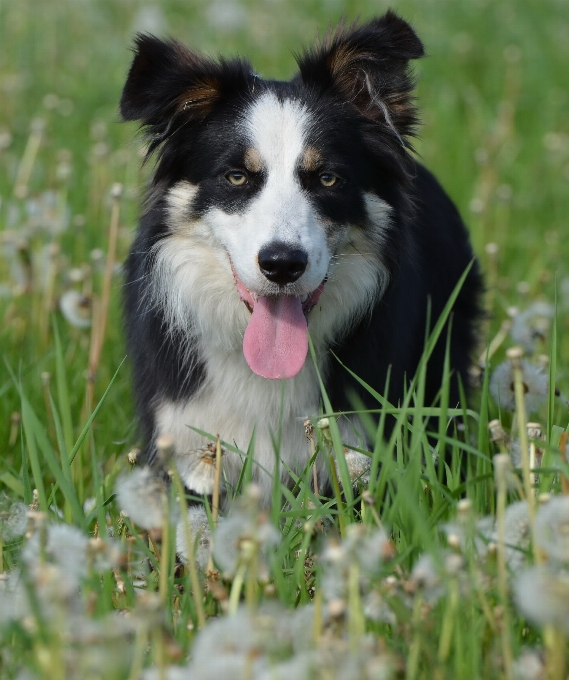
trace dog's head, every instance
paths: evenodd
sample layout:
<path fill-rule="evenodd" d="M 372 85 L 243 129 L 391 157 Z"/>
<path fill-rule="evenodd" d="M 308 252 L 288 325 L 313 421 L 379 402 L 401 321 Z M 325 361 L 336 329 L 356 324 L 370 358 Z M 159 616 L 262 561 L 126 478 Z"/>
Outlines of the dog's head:
<path fill-rule="evenodd" d="M 158 151 L 159 159 L 153 181 L 154 189 L 175 207 L 178 222 L 193 223 L 193 236 L 225 251 L 240 297 L 252 313 L 244 339 L 244 354 L 253 371 L 268 378 L 291 377 L 300 371 L 307 353 L 307 315 L 334 276 L 334 269 L 349 252 L 358 252 L 374 266 L 374 286 L 385 286 L 396 261 L 391 243 L 390 212 L 399 207 L 406 182 L 406 157 L 416 122 L 408 60 L 423 56 L 423 46 L 409 25 L 390 11 L 384 16 L 364 25 L 339 29 L 315 48 L 298 57 L 299 73 L 291 82 L 266 81 L 255 75 L 246 61 L 212 61 L 193 52 L 176 41 L 165 42 L 143 34 L 136 39 L 136 52 L 121 99 L 121 112 L 125 120 L 141 120 L 149 139 L 149 152 Z"/>

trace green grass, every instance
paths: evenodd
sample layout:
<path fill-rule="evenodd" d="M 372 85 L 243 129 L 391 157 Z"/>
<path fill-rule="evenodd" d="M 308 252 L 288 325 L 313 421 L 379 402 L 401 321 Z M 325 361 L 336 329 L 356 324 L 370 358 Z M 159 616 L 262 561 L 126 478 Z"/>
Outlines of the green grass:
<path fill-rule="evenodd" d="M 537 341 L 531 361 L 548 356 L 551 381 L 557 388 L 530 418 L 541 422 L 546 438 L 538 491 L 566 494 L 568 466 L 558 452 L 566 438 L 569 342 L 569 246 L 566 208 L 569 195 L 569 140 L 567 70 L 569 55 L 569 6 L 558 0 L 391 2 L 417 28 L 429 56 L 417 65 L 422 126 L 416 149 L 456 202 L 468 224 L 488 285 L 479 356 L 496 346 L 479 384 L 458 429 L 446 397 L 448 375 L 442 376 L 440 401 L 433 407 L 421 403 L 421 370 L 404 404 L 396 410 L 377 394 L 379 422 L 361 414 L 373 440 L 370 482 L 352 489 L 341 455 L 336 497 L 323 499 L 311 492 L 308 468 L 292 492 L 277 485 L 270 519 L 251 500 L 237 511 L 248 533 L 234 553 L 234 573 L 213 581 L 176 567 L 174 533 L 165 518 L 161 542 L 121 515 L 112 494 L 136 439 L 130 383 L 120 320 L 121 272 L 113 276 L 106 324 L 95 323 L 95 330 L 72 327 L 60 313 L 57 300 L 68 289 L 79 291 L 97 308 L 106 306 L 105 260 L 111 232 L 117 227 L 116 263 L 125 259 L 135 226 L 144 178 L 135 126 L 120 123 L 116 106 L 129 63 L 132 34 L 153 19 L 157 32 L 170 34 L 210 54 L 240 54 L 250 58 L 259 74 L 287 78 L 294 70 L 293 53 L 343 16 L 367 18 L 388 8 L 388 3 L 323 2 L 218 2 L 214 21 L 210 3 L 67 0 L 0 3 L 0 446 L 0 678 L 123 678 L 169 677 L 167 666 L 186 663 L 193 650 L 191 678 L 226 677 L 220 663 L 232 664 L 232 677 L 399 678 L 511 678 L 523 652 L 546 658 L 546 678 L 565 678 L 567 617 L 554 606 L 569 601 L 563 578 L 569 559 L 554 560 L 528 520 L 522 536 L 503 509 L 523 496 L 523 475 L 494 477 L 492 455 L 512 448 L 508 440 L 490 441 L 487 422 L 499 417 L 509 436 L 517 437 L 519 416 L 497 406 L 490 394 L 490 375 L 514 341 L 507 334 L 497 343 L 509 309 L 544 301 L 557 307 L 556 319 Z M 532 614 L 531 602 L 549 602 L 547 592 L 539 592 L 525 609 L 517 573 L 510 571 L 512 553 L 548 572 L 555 596 L 543 615 Z M 332 426 L 316 430 L 316 453 L 331 458 L 341 447 L 335 421 L 322 395 Z M 25 538 L 16 520 L 20 502 L 34 507 Z M 267 520 L 279 528 L 281 541 L 263 554 Z M 495 537 L 476 527 L 479 520 L 490 515 L 498 519 Z M 398 423 L 389 439 L 382 436 L 386 413 L 393 413 Z M 449 451 L 448 464 L 435 466 L 433 452 Z M 157 502 L 176 507 L 175 494 L 165 491 Z M 438 422 L 433 440 L 425 435 L 427 418 Z M 57 537 L 53 527 L 76 527 L 77 533 Z M 120 199 L 110 194 L 117 181 L 124 187 Z M 558 545 L 563 545 L 564 516 L 559 525 Z M 22 564 L 26 565 L 17 588 L 14 580 Z M 80 539 L 95 536 L 103 540 L 82 544 Z M 498 540 L 503 522 L 507 545 Z M 365 555 L 378 555 L 372 568 Z"/>

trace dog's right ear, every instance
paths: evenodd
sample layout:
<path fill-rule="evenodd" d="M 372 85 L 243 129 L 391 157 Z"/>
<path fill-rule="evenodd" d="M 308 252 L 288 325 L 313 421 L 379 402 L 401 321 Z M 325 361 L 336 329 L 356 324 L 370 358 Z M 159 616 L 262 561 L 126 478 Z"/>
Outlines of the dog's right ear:
<path fill-rule="evenodd" d="M 173 119 L 180 116 L 182 123 L 203 119 L 221 99 L 233 92 L 245 90 L 252 77 L 250 64 L 237 60 L 229 62 L 221 60 L 217 62 L 195 53 L 176 40 L 163 41 L 151 35 L 139 34 L 135 40 L 135 55 L 130 68 L 120 101 L 120 112 L 125 121 L 139 120 L 152 133 L 164 134 Z"/>
<path fill-rule="evenodd" d="M 412 93 L 415 81 L 408 67 L 409 60 L 424 56 L 423 45 L 410 25 L 393 12 L 389 10 L 385 15 L 362 25 L 340 26 L 335 33 L 328 34 L 323 43 L 297 57 L 302 81 L 306 85 L 322 91 L 333 90 L 368 119 L 385 125 L 401 138 L 412 135 L 417 122 Z"/>

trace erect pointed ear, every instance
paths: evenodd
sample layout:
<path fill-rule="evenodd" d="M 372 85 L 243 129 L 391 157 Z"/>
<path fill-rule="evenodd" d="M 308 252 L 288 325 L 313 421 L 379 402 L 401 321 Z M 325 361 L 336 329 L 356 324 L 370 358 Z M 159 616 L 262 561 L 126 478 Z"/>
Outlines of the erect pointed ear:
<path fill-rule="evenodd" d="M 424 47 L 411 26 L 392 11 L 388 11 L 385 15 L 366 24 L 348 27 L 342 26 L 334 33 L 328 35 L 322 43 L 312 50 L 306 52 L 297 59 L 302 81 L 307 85 L 326 90 L 333 90 L 356 107 L 363 116 L 385 124 L 401 137 L 412 135 L 417 122 L 412 93 L 414 81 L 409 69 L 409 60 L 424 57 Z"/>
<path fill-rule="evenodd" d="M 181 115 L 184 122 L 203 119 L 220 100 L 232 93 L 245 92 L 252 77 L 250 64 L 237 60 L 229 62 L 221 60 L 217 62 L 195 53 L 176 40 L 163 41 L 151 35 L 139 34 L 135 40 L 135 55 L 130 68 L 120 101 L 120 112 L 125 121 L 140 120 L 150 133 L 166 135 L 173 119 Z"/>

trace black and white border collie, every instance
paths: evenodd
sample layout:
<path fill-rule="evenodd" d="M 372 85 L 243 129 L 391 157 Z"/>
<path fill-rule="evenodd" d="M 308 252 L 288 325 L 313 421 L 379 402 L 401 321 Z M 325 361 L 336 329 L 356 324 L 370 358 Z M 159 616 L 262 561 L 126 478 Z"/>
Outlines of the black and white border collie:
<path fill-rule="evenodd" d="M 245 452 L 254 439 L 255 476 L 267 504 L 270 499 L 277 438 L 282 479 L 288 477 L 287 468 L 301 473 L 311 457 L 303 422 L 319 413 L 321 393 L 308 342 L 309 333 L 333 409 L 350 410 L 350 392 L 362 390 L 336 358 L 380 393 L 384 391 L 389 372 L 389 401 L 397 403 L 423 352 L 428 314 L 435 321 L 473 256 L 466 230 L 455 208 L 433 176 L 413 158 L 410 140 L 417 124 L 409 60 L 424 56 L 423 45 L 411 27 L 392 11 L 363 25 L 343 27 L 297 58 L 299 71 L 290 82 L 264 80 L 243 59 L 213 61 L 174 41 L 139 34 L 120 105 L 124 120 L 141 120 L 157 163 L 134 244 L 126 265 L 125 310 L 128 345 L 148 460 L 153 460 L 156 437 L 166 433 L 174 439 L 176 461 L 183 478 L 190 452 L 207 444 L 194 428 L 217 435 Z M 474 265 L 453 309 L 450 360 L 455 376 L 451 397 L 458 402 L 458 377 L 466 381 L 480 286 L 478 270 Z M 445 332 L 429 363 L 426 400 L 434 400 L 441 384 L 447 336 Z M 243 464 L 239 454 L 225 453 L 223 471 L 229 486 L 236 484 Z M 346 446 L 360 445 L 353 424 L 346 417 L 340 424 Z"/>

